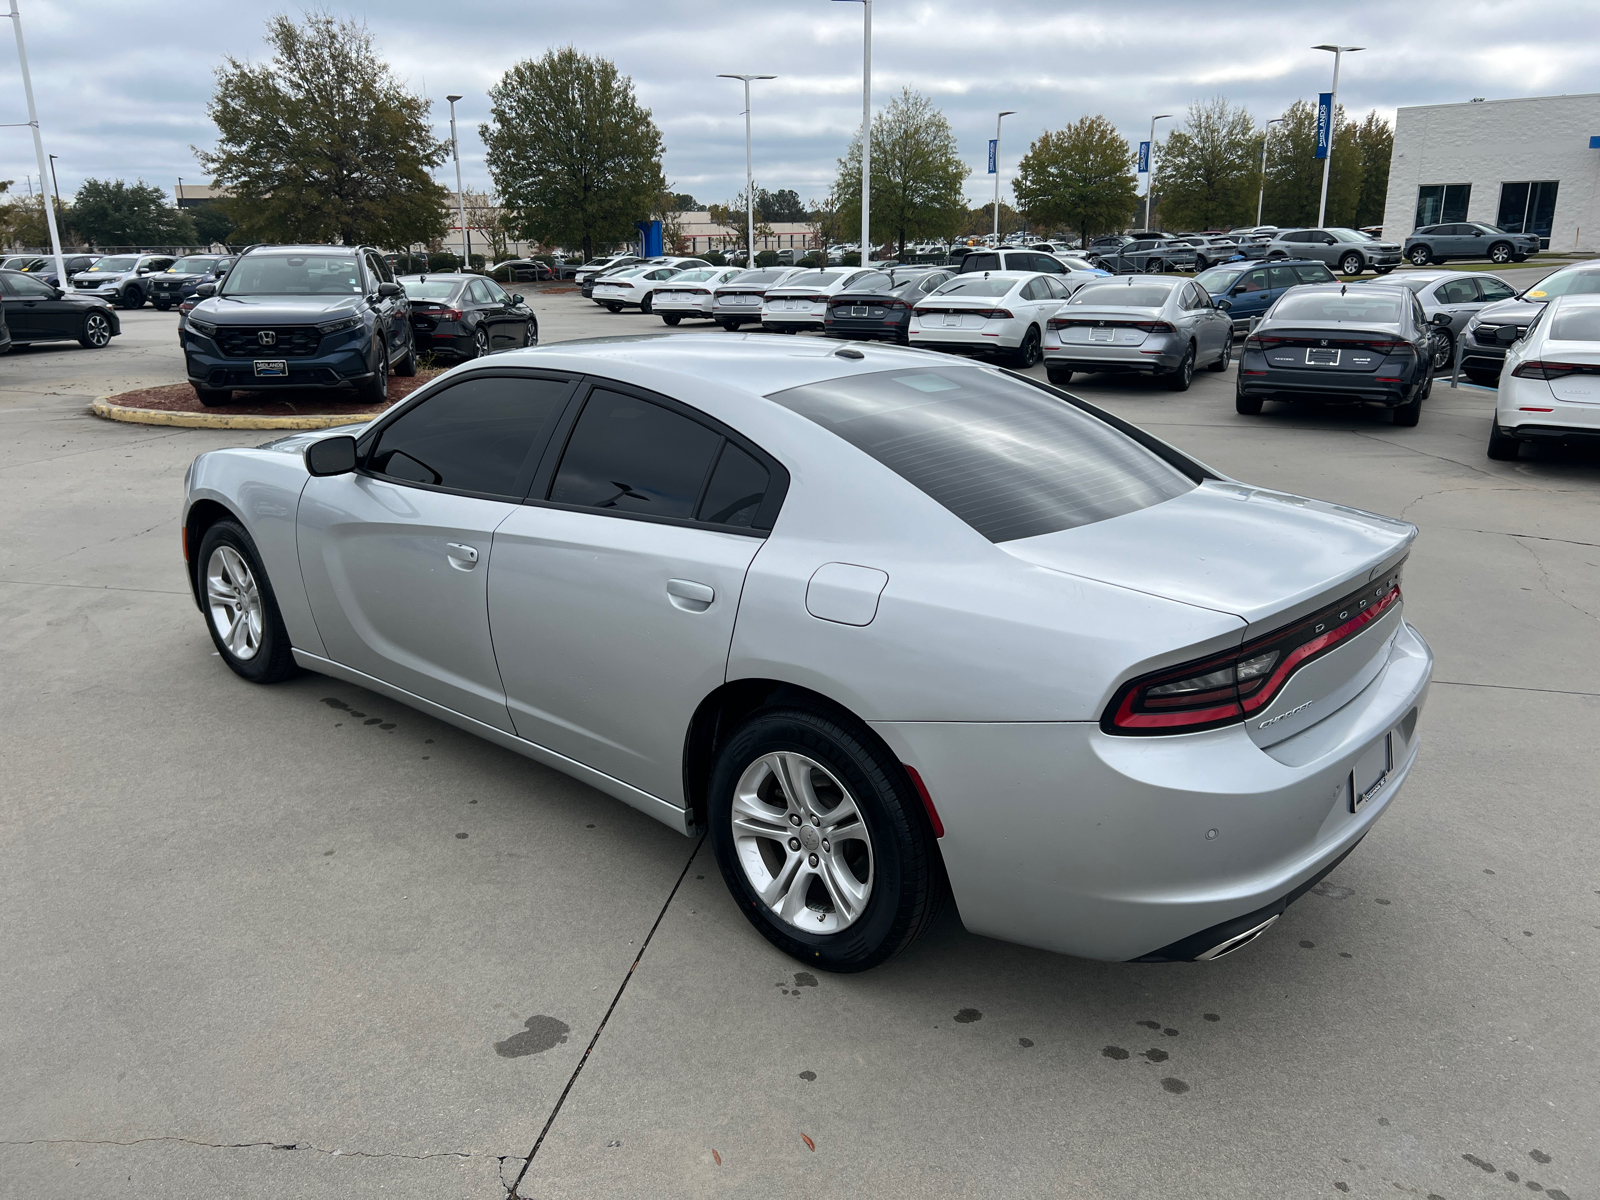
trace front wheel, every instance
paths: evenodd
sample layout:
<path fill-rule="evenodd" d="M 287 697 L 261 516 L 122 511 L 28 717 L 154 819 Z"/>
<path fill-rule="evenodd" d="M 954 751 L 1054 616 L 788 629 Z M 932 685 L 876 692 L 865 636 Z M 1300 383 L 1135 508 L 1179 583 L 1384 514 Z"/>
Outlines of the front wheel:
<path fill-rule="evenodd" d="M 235 673 L 253 683 L 275 683 L 297 672 L 287 632 L 254 543 L 242 526 L 228 519 L 210 526 L 200 541 L 198 564 L 208 629 L 221 658 Z"/>
<path fill-rule="evenodd" d="M 524 347 L 535 347 L 539 345 L 539 331 L 536 317 L 530 316 L 526 323 L 524 338 Z"/>
<path fill-rule="evenodd" d="M 640 305 L 641 314 L 648 315 L 653 312 L 653 293 L 645 295 L 642 299 Z"/>
<path fill-rule="evenodd" d="M 1349 252 L 1340 259 L 1339 266 L 1341 273 L 1348 275 L 1360 275 L 1364 268 L 1364 261 L 1361 255 L 1355 252 Z"/>
<path fill-rule="evenodd" d="M 1500 371 L 1496 370 L 1486 370 L 1479 368 L 1465 368 L 1465 373 L 1470 381 L 1481 386 L 1497 388 Z"/>
<path fill-rule="evenodd" d="M 172 306 L 171 301 L 154 301 L 153 305 L 157 310 L 162 312 L 169 311 Z"/>
<path fill-rule="evenodd" d="M 1488 253 L 1491 261 L 1499 266 L 1511 262 L 1514 256 L 1514 250 L 1508 243 L 1498 242 L 1491 246 Z"/>
<path fill-rule="evenodd" d="M 1167 389 L 1177 392 L 1187 391 L 1191 384 L 1195 368 L 1196 352 L 1192 342 L 1177 369 L 1163 378 Z"/>
<path fill-rule="evenodd" d="M 91 311 L 85 316 L 79 339 L 80 345 L 86 348 L 99 349 L 109 344 L 112 336 L 110 320 L 103 312 Z"/>
<path fill-rule="evenodd" d="M 710 839 L 724 880 L 746 918 L 775 946 L 801 962 L 829 971 L 854 972 L 877 966 L 904 950 L 929 926 L 941 908 L 947 885 L 933 833 L 906 770 L 864 731 L 817 710 L 786 708 L 760 712 L 735 732 L 718 757 L 710 780 Z"/>
<path fill-rule="evenodd" d="M 219 407 L 227 404 L 231 401 L 233 393 L 231 389 L 216 389 L 203 387 L 196 385 L 194 389 L 197 398 L 204 407 Z"/>
<path fill-rule="evenodd" d="M 1385 276 L 1390 273 L 1395 269 L 1393 266 L 1384 266 L 1382 267 L 1374 267 L 1374 273 L 1380 276 Z"/>
<path fill-rule="evenodd" d="M 1491 459 L 1499 461 L 1513 461 L 1519 456 L 1520 442 L 1502 432 L 1498 424 L 1494 423 L 1491 428 L 1487 449 L 1487 456 Z"/>
<path fill-rule="evenodd" d="M 681 319 L 681 315 L 677 314 L 662 314 L 662 321 L 669 327 L 678 325 Z"/>
<path fill-rule="evenodd" d="M 357 385 L 358 402 L 371 405 L 386 403 L 388 396 L 388 363 L 384 344 L 380 341 L 375 343 L 372 358 L 372 373 Z"/>
<path fill-rule="evenodd" d="M 133 310 L 141 308 L 145 302 L 145 296 L 142 290 L 136 286 L 126 288 L 121 297 L 120 303 L 123 308 Z"/>

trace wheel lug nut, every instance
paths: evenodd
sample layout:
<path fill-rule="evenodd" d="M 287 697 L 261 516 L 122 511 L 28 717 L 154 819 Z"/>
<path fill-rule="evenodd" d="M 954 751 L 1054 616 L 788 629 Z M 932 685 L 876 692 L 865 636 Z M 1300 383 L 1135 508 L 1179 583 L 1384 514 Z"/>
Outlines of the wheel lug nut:
<path fill-rule="evenodd" d="M 793 851 L 797 851 L 802 847 L 798 838 L 791 838 L 789 841 L 789 848 Z"/>
<path fill-rule="evenodd" d="M 814 868 L 814 867 L 818 866 L 819 860 L 818 856 L 814 853 L 809 856 L 808 862 L 810 866 Z"/>
<path fill-rule="evenodd" d="M 801 824 L 801 819 L 799 815 L 791 813 L 788 819 L 791 824 L 797 826 Z"/>
<path fill-rule="evenodd" d="M 812 816 L 812 822 L 814 826 L 820 826 L 820 816 Z"/>
<path fill-rule="evenodd" d="M 822 850 L 825 852 L 831 852 L 831 847 L 828 840 L 824 839 L 821 844 Z"/>

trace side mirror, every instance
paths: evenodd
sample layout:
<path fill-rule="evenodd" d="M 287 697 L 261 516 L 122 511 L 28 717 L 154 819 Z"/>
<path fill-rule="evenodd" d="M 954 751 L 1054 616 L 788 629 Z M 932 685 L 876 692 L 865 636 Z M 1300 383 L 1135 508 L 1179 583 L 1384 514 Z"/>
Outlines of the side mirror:
<path fill-rule="evenodd" d="M 214 282 L 200 283 L 196 288 L 194 294 L 197 299 L 205 299 L 216 295 L 218 284 Z"/>
<path fill-rule="evenodd" d="M 512 294 L 511 299 L 512 303 L 516 305 L 520 305 L 524 303 L 524 298 L 519 294 Z"/>
<path fill-rule="evenodd" d="M 1521 339 L 1522 334 L 1515 325 L 1500 325 L 1496 330 L 1495 336 L 1497 343 L 1508 345 Z"/>
<path fill-rule="evenodd" d="M 1245 292 L 1246 288 L 1242 284 L 1231 289 L 1228 295 L 1233 296 L 1241 295 Z"/>
<path fill-rule="evenodd" d="M 397 283 L 385 281 L 379 283 L 377 293 L 380 298 L 391 298 L 403 295 L 403 288 Z"/>
<path fill-rule="evenodd" d="M 1215 306 L 1219 311 L 1230 312 L 1233 306 L 1231 300 L 1226 297 L 1215 302 Z"/>
<path fill-rule="evenodd" d="M 1452 324 L 1452 319 L 1451 314 L 1442 311 L 1434 314 L 1431 320 L 1431 324 L 1442 326 L 1448 326 Z"/>
<path fill-rule="evenodd" d="M 352 436 L 344 435 L 324 439 L 311 444 L 305 452 L 305 462 L 310 475 L 319 477 L 343 474 L 353 471 L 356 465 L 356 442 Z"/>

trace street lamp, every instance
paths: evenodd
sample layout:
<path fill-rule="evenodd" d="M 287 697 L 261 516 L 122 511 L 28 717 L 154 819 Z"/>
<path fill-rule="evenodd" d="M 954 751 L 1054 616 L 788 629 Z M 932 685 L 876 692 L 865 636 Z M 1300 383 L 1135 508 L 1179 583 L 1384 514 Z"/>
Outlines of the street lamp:
<path fill-rule="evenodd" d="M 1264 130 L 1260 178 L 1260 191 L 1258 197 L 1258 214 L 1257 223 L 1258 227 L 1262 224 L 1263 216 L 1265 176 L 1266 162 L 1268 142 L 1270 138 L 1270 130 L 1273 125 L 1284 123 L 1284 118 L 1270 119 L 1265 123 Z"/>
<path fill-rule="evenodd" d="M 1015 115 L 1016 109 L 999 112 L 997 119 L 994 162 L 995 184 L 994 215 L 994 239 L 996 247 L 999 248 L 999 237 L 1000 173 L 999 163 L 1001 123 L 1005 115 Z"/>
<path fill-rule="evenodd" d="M 1324 224 L 1329 175 L 1334 139 L 1334 125 L 1337 108 L 1337 89 L 1342 53 L 1362 51 L 1364 47 L 1331 45 L 1323 44 L 1311 48 L 1334 53 L 1335 63 L 1329 106 L 1327 134 L 1327 151 L 1325 155 L 1317 224 L 1320 229 Z"/>
<path fill-rule="evenodd" d="M 452 149 L 457 179 L 458 219 L 461 227 L 463 251 L 462 260 L 462 270 L 468 268 L 470 247 L 464 210 L 464 199 L 454 105 L 456 101 L 462 99 L 462 95 L 450 95 L 446 97 L 450 107 L 450 126 Z"/>
<path fill-rule="evenodd" d="M 1170 118 L 1173 114 L 1161 114 L 1152 117 L 1151 122 L 1149 140 L 1149 159 L 1147 175 L 1147 187 L 1144 228 L 1147 232 L 1150 228 L 1151 200 L 1153 191 L 1154 169 L 1154 129 L 1156 121 Z"/>
<path fill-rule="evenodd" d="M 31 126 L 37 159 L 41 174 L 41 192 L 43 175 L 47 169 L 46 155 L 43 146 L 27 62 L 21 22 L 16 0 L 10 0 L 9 15 L 13 22 L 18 51 L 20 71 L 24 88 L 29 119 L 27 123 Z M 44 204 L 47 225 L 58 278 L 64 284 L 68 284 L 54 207 L 49 204 Z"/>
<path fill-rule="evenodd" d="M 777 77 L 772 75 L 718 74 L 719 78 L 737 79 L 743 81 L 745 100 L 747 163 L 747 252 L 745 266 L 752 269 L 755 265 L 754 232 L 754 207 L 750 81 L 755 80 L 770 80 Z"/>
<path fill-rule="evenodd" d="M 861 219 L 861 244 L 860 265 L 865 266 L 869 264 L 871 251 L 870 234 L 870 189 L 871 149 L 870 145 L 871 107 L 871 54 L 872 0 L 861 0 L 864 8 L 863 41 L 863 109 L 862 142 Z"/>

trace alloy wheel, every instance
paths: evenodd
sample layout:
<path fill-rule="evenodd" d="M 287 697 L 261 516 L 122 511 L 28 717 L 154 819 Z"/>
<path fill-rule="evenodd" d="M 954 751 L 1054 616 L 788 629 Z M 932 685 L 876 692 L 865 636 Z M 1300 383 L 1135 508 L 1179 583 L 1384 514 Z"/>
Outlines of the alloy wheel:
<path fill-rule="evenodd" d="M 1347 275 L 1359 275 L 1364 270 L 1363 261 L 1360 255 L 1352 252 L 1344 257 L 1340 262 L 1341 272 Z"/>
<path fill-rule="evenodd" d="M 249 661 L 255 657 L 261 646 L 263 627 L 262 604 L 258 585 L 248 564 L 233 546 L 218 545 L 211 555 L 206 568 L 206 589 L 209 614 L 220 639 L 234 657 L 241 661 Z"/>
<path fill-rule="evenodd" d="M 90 312 L 85 319 L 84 337 L 93 348 L 102 348 L 110 342 L 112 336 L 109 322 L 102 312 Z"/>
<path fill-rule="evenodd" d="M 1419 267 L 1427 265 L 1429 261 L 1429 252 L 1425 247 L 1417 246 L 1410 253 L 1409 258 L 1412 264 Z"/>
<path fill-rule="evenodd" d="M 1511 248 L 1503 244 L 1498 244 L 1491 248 L 1490 253 L 1490 258 L 1494 263 L 1503 265 L 1511 260 L 1512 256 Z"/>
<path fill-rule="evenodd" d="M 777 918 L 797 930 L 813 934 L 831 934 L 850 927 L 863 914 L 871 897 L 875 879 L 872 840 L 855 800 L 830 770 L 814 759 L 792 752 L 776 752 L 760 756 L 745 769 L 734 790 L 730 814 L 735 853 L 752 890 Z"/>
<path fill-rule="evenodd" d="M 535 319 L 530 318 L 526 325 L 525 342 L 525 346 L 532 347 L 539 345 L 539 336 L 537 323 Z"/>
<path fill-rule="evenodd" d="M 474 357 L 482 357 L 490 354 L 490 345 L 487 331 L 480 327 L 474 332 Z"/>
<path fill-rule="evenodd" d="M 1453 340 L 1450 334 L 1441 330 L 1436 330 L 1430 333 L 1431 355 L 1431 365 L 1435 372 L 1446 370 L 1450 367 L 1453 351 Z"/>

